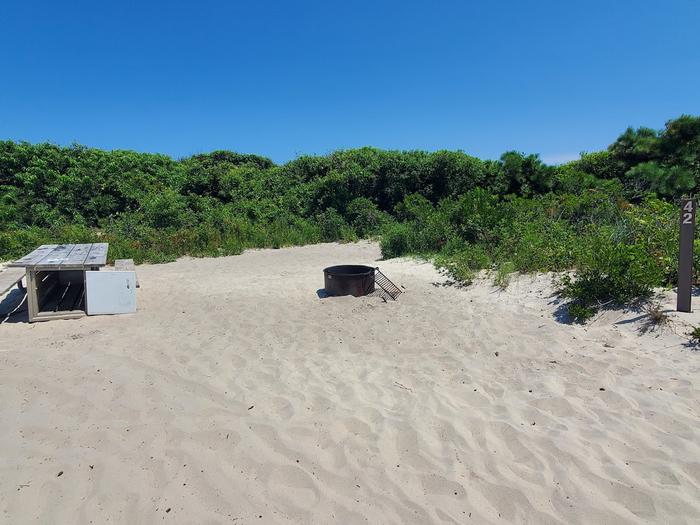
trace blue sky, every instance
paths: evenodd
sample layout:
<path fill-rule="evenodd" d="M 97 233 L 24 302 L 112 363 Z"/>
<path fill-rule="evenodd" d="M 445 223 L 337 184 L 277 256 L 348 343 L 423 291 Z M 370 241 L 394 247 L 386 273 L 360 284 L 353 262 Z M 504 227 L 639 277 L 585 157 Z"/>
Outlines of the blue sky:
<path fill-rule="evenodd" d="M 394 149 L 460 149 L 483 158 L 496 158 L 509 149 L 539 153 L 549 163 L 571 159 L 580 152 L 604 148 L 629 125 L 661 128 L 666 120 L 684 113 L 700 114 L 700 2 L 692 0 L 638 1 L 285 1 L 70 1 L 5 1 L 0 12 L 0 45 L 4 54 L 0 70 L 0 138 L 64 144 L 75 142 L 102 148 L 159 152 L 178 157 L 222 148 L 265 155 L 280 163 L 302 154 L 323 154 L 336 149 L 368 145 Z"/>

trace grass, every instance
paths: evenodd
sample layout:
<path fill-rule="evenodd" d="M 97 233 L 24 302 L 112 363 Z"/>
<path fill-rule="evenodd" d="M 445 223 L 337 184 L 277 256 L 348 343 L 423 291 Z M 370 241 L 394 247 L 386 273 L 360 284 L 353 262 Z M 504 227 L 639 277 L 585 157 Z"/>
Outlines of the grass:
<path fill-rule="evenodd" d="M 494 277 L 494 284 L 503 290 L 507 289 L 510 283 L 511 276 L 515 271 L 515 265 L 510 261 L 504 261 L 503 263 L 499 264 L 496 270 Z"/>

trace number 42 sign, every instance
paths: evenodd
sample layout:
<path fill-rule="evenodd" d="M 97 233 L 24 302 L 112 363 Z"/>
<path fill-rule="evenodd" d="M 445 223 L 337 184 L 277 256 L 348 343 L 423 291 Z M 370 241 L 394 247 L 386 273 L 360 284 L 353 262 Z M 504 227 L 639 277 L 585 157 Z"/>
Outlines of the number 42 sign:
<path fill-rule="evenodd" d="M 677 304 L 677 311 L 684 312 L 691 312 L 693 260 L 693 248 L 696 206 L 694 198 L 684 198 L 681 202 L 680 237 L 680 243 L 678 273 Z"/>
<path fill-rule="evenodd" d="M 694 217 L 695 213 L 694 202 L 691 198 L 687 200 L 685 200 L 682 209 L 682 224 L 685 225 L 687 224 L 692 225 L 694 222 Z"/>

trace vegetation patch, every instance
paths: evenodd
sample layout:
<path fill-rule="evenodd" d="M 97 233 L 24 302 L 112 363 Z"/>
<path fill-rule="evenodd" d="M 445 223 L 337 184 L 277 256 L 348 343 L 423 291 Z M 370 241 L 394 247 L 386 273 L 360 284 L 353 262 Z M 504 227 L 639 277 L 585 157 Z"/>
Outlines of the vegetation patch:
<path fill-rule="evenodd" d="M 42 243 L 107 241 L 111 244 L 110 257 L 156 262 L 170 261 L 182 255 L 209 256 L 236 254 L 249 247 L 275 247 L 379 237 L 383 256 L 419 255 L 430 258 L 461 282 L 469 282 L 480 269 L 493 269 L 497 286 L 505 287 L 512 272 L 574 270 L 561 281 L 561 293 L 570 300 L 570 316 L 583 322 L 604 305 L 627 305 L 649 296 L 653 287 L 675 284 L 678 249 L 678 211 L 674 199 L 694 190 L 700 180 L 700 117 L 684 116 L 668 122 L 664 130 L 628 129 L 606 151 L 582 154 L 581 159 L 558 166 L 544 165 L 537 155 L 506 151 L 499 160 L 482 160 L 457 151 L 384 151 L 372 148 L 338 151 L 325 156 L 303 156 L 280 166 L 261 156 L 221 151 L 175 160 L 166 156 L 123 151 L 106 151 L 75 145 L 68 147 L 0 141 L 0 260 L 16 258 Z"/>

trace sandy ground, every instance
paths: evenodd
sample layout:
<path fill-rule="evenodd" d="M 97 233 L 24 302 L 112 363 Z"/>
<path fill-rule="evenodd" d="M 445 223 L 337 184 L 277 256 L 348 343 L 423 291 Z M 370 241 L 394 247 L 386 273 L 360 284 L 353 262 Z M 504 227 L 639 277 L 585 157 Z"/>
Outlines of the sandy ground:
<path fill-rule="evenodd" d="M 19 314 L 0 326 L 0 523 L 42 523 L 366 523 L 697 523 L 700 516 L 700 352 L 687 345 L 686 325 L 700 324 L 698 314 L 672 315 L 669 325 L 643 336 L 644 313 L 607 312 L 586 328 L 561 323 L 548 276 L 517 278 L 505 292 L 484 281 L 465 289 L 440 285 L 446 281 L 431 265 L 411 260 L 393 260 L 376 263 L 406 291 L 396 302 L 372 298 L 318 298 L 324 266 L 340 263 L 371 263 L 380 257 L 376 244 L 362 243 L 257 251 L 219 259 L 185 259 L 170 264 L 139 267 L 138 314 L 28 325 Z M 0 307 L 5 309 L 18 297 L 15 291 Z"/>

